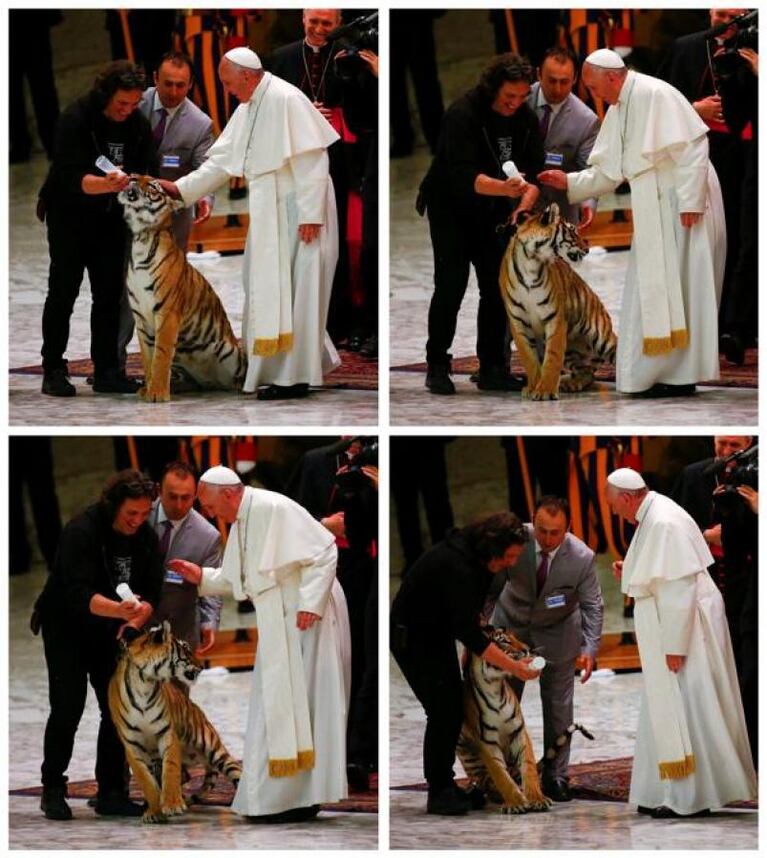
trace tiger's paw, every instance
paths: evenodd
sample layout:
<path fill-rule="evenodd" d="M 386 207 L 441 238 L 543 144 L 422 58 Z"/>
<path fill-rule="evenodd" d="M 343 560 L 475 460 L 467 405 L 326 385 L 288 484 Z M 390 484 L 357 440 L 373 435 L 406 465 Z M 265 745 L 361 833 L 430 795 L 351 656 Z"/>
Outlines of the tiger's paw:
<path fill-rule="evenodd" d="M 138 392 L 139 397 L 142 401 L 155 403 L 160 402 L 169 402 L 171 398 L 169 391 L 165 391 L 143 387 Z"/>
<path fill-rule="evenodd" d="M 167 816 L 182 815 L 187 809 L 187 803 L 182 799 L 178 799 L 180 800 L 163 802 L 161 809 L 163 814 Z"/>
<path fill-rule="evenodd" d="M 523 814 L 527 812 L 528 808 L 529 807 L 525 804 L 512 805 L 514 806 L 506 805 L 502 806 L 500 809 L 501 814 L 506 815 L 519 814 Z"/>
<path fill-rule="evenodd" d="M 533 800 L 528 803 L 528 810 L 531 812 L 547 812 L 553 804 L 552 800 L 544 796 L 539 800 Z"/>
<path fill-rule="evenodd" d="M 530 393 L 529 398 L 535 401 L 539 401 L 558 400 L 559 396 L 557 391 L 536 389 Z"/>
<path fill-rule="evenodd" d="M 144 813 L 142 817 L 142 823 L 149 824 L 166 824 L 168 821 L 167 817 L 159 810 L 153 811 L 148 808 Z"/>

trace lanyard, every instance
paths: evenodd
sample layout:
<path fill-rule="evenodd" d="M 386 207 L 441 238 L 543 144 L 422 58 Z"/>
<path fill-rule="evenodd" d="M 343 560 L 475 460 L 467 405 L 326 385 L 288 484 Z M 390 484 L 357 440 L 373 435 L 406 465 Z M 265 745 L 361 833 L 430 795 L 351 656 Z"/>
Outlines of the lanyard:
<path fill-rule="evenodd" d="M 320 78 L 316 91 L 312 83 L 311 76 L 307 62 L 304 42 L 301 47 L 301 53 L 306 76 L 307 83 L 309 87 L 313 102 L 318 102 L 323 87 L 325 76 L 332 56 L 330 51 L 325 62 Z"/>

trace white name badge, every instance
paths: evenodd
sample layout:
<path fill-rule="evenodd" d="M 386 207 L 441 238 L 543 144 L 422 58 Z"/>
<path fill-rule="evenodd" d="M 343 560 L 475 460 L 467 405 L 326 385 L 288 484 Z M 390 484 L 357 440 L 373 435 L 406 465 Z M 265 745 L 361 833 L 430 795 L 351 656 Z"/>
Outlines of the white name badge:
<path fill-rule="evenodd" d="M 180 167 L 180 156 L 166 153 L 162 155 L 161 167 L 164 168 L 176 169 Z"/>
<path fill-rule="evenodd" d="M 566 596 L 563 594 L 553 594 L 546 597 L 545 604 L 547 609 L 551 609 L 564 607 L 566 604 Z"/>
<path fill-rule="evenodd" d="M 564 159 L 564 155 L 562 153 L 550 152 L 546 152 L 544 164 L 549 167 L 557 167 L 561 168 L 563 164 Z"/>
<path fill-rule="evenodd" d="M 166 569 L 164 578 L 165 582 L 175 584 L 184 584 L 184 579 L 182 575 L 170 569 Z"/>

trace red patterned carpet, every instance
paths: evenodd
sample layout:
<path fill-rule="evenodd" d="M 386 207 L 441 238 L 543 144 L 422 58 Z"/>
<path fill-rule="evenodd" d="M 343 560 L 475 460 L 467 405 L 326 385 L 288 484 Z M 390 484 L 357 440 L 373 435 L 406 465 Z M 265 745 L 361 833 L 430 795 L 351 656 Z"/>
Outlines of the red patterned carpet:
<path fill-rule="evenodd" d="M 573 764 L 569 766 L 570 785 L 574 799 L 627 802 L 628 798 L 632 761 L 632 757 L 626 757 L 579 764 Z M 424 783 L 393 787 L 393 789 L 405 791 L 426 791 L 428 785 Z M 735 802 L 730 807 L 749 809 L 758 809 L 757 801 Z M 466 785 L 468 778 L 458 782 Z"/>
<path fill-rule="evenodd" d="M 367 390 L 373 391 L 378 389 L 378 364 L 376 359 L 365 358 L 355 352 L 339 350 L 339 354 L 342 364 L 325 378 L 325 386 L 332 389 Z M 71 377 L 87 377 L 93 375 L 93 364 L 89 358 L 69 360 L 69 372 Z M 133 377 L 141 377 L 143 372 L 139 353 L 132 353 L 127 356 L 126 373 Z M 12 374 L 35 375 L 42 375 L 42 365 L 31 365 L 9 369 Z"/>
<path fill-rule="evenodd" d="M 377 774 L 372 774 L 370 780 L 370 789 L 365 793 L 351 792 L 349 798 L 338 803 L 323 805 L 322 810 L 338 812 L 378 813 L 378 783 Z M 230 782 L 222 778 L 218 778 L 213 789 L 199 804 L 206 806 L 230 806 L 234 797 L 234 787 Z M 88 799 L 95 796 L 97 788 L 95 780 L 72 782 L 68 783 L 68 799 Z M 193 778 L 184 788 L 184 793 L 187 797 L 202 785 L 202 769 L 192 769 Z M 10 795 L 36 797 L 42 794 L 42 786 L 10 790 Z M 137 801 L 142 799 L 142 794 L 136 780 L 131 778 L 130 796 Z"/>
<path fill-rule="evenodd" d="M 729 363 L 720 355 L 720 380 L 700 383 L 705 386 L 748 388 L 758 388 L 758 348 L 747 349 L 744 365 L 740 367 Z M 452 362 L 452 370 L 454 374 L 469 375 L 478 372 L 478 361 L 475 356 L 455 358 Z M 392 371 L 425 373 L 427 368 L 426 363 L 415 363 L 392 367 Z M 614 367 L 604 367 L 597 373 L 596 380 L 604 382 L 613 382 L 615 378 Z M 525 375 L 516 353 L 512 355 L 512 373 L 519 375 Z"/>

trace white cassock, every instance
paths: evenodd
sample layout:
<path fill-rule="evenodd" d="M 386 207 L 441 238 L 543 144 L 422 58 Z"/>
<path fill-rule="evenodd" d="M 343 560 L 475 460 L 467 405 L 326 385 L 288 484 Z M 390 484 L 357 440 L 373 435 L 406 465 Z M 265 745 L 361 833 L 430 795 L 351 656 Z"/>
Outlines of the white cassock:
<path fill-rule="evenodd" d="M 334 192 L 328 169 L 327 149 L 339 136 L 299 89 L 267 71 L 248 102 L 239 106 L 208 153 L 206 161 L 196 170 L 175 182 L 187 207 L 234 176 L 244 176 L 248 182 L 250 223 L 243 262 L 244 297 L 243 338 L 249 360 L 244 390 L 251 392 L 261 385 L 323 384 L 323 375 L 339 365 L 338 355 L 325 329 L 333 279 L 338 255 L 338 230 Z M 298 224 L 321 224 L 320 237 L 307 244 L 299 239 Z"/>
<path fill-rule="evenodd" d="M 708 546 L 693 519 L 671 499 L 650 491 L 637 512 L 638 525 L 623 564 L 622 591 L 635 599 L 634 618 L 644 683 L 629 798 L 630 803 L 647 807 L 667 806 L 678 813 L 687 814 L 756 797 L 756 782 L 722 596 L 706 570 L 713 561 Z M 665 655 L 685 655 L 684 666 L 675 674 L 667 668 Z"/>
<path fill-rule="evenodd" d="M 707 127 L 679 91 L 661 80 L 629 70 L 617 104 L 609 107 L 585 170 L 568 174 L 568 198 L 573 204 L 614 190 L 624 179 L 630 182 L 634 232 L 620 312 L 616 369 L 616 389 L 628 393 L 646 390 L 656 383 L 689 384 L 719 378 L 718 339 L 718 306 L 721 294 L 726 248 L 724 214 L 718 178 L 708 159 Z M 691 229 L 681 226 L 680 212 L 700 212 L 704 216 Z"/>
<path fill-rule="evenodd" d="M 350 632 L 345 596 L 336 578 L 337 553 L 333 536 L 302 507 L 279 493 L 246 487 L 236 520 L 230 532 L 221 569 L 204 567 L 200 595 L 234 594 L 238 601 L 248 596 L 255 606 L 258 640 L 244 749 L 243 772 L 232 806 L 237 813 L 250 816 L 277 813 L 294 808 L 336 802 L 347 797 L 345 744 L 350 684 Z M 308 611 L 322 617 L 309 630 L 301 631 L 295 626 L 298 611 Z"/>

